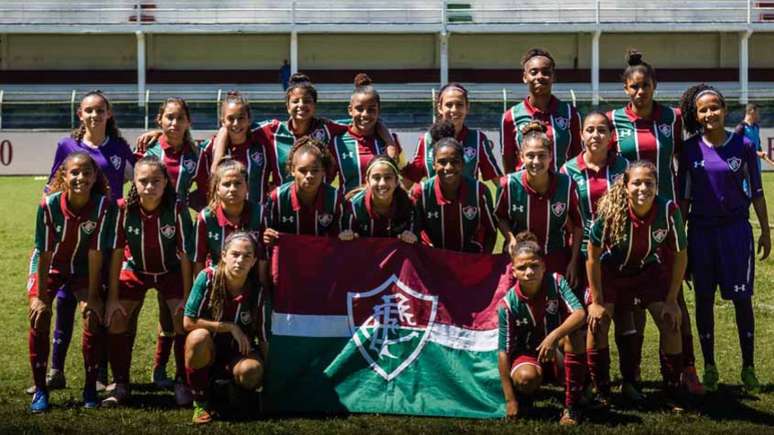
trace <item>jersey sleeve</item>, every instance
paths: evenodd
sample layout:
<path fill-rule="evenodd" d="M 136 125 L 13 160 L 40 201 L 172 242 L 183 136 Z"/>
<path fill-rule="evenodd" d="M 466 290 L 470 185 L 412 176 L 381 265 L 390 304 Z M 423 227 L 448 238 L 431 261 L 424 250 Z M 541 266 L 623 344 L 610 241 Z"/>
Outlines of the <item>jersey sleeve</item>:
<path fill-rule="evenodd" d="M 329 233 L 330 236 L 337 236 L 341 230 L 340 224 L 344 211 L 344 203 L 345 201 L 341 190 L 337 189 L 336 192 L 336 197 L 334 207 L 334 218 L 333 220 L 334 224 L 331 229 Z"/>
<path fill-rule="evenodd" d="M 502 155 L 503 169 L 506 174 L 514 172 L 520 163 L 516 141 L 515 131 L 515 125 L 511 108 L 503 114 L 501 121 L 501 151 Z"/>
<path fill-rule="evenodd" d="M 50 215 L 46 199 L 43 199 L 39 205 L 37 212 L 36 222 L 35 247 L 38 251 L 42 252 L 51 251 L 53 248 L 55 235 L 53 226 L 49 219 Z"/>
<path fill-rule="evenodd" d="M 574 293 L 566 279 L 562 275 L 554 273 L 554 277 L 559 296 L 564 304 L 564 307 L 568 313 L 579 310 L 583 310 L 583 306 Z"/>
<path fill-rule="evenodd" d="M 611 132 L 611 137 L 610 142 L 608 146 L 610 150 L 614 150 L 620 155 L 619 143 L 618 142 L 616 130 L 614 122 L 614 111 L 610 111 L 606 113 L 608 118 L 613 124 L 613 128 Z"/>
<path fill-rule="evenodd" d="M 494 147 L 492 140 L 491 142 L 481 131 L 480 135 L 481 137 L 479 144 L 479 148 L 478 152 L 479 158 L 479 168 L 481 179 L 485 181 L 491 180 L 502 176 L 503 174 L 502 170 L 498 164 L 495 156 L 493 147 Z"/>
<path fill-rule="evenodd" d="M 506 353 L 510 355 L 512 348 L 511 332 L 512 328 L 511 319 L 512 317 L 509 308 L 505 302 L 501 301 L 498 306 L 498 351 Z"/>
<path fill-rule="evenodd" d="M 749 184 L 751 198 L 755 199 L 763 196 L 764 194 L 762 183 L 761 172 L 759 162 L 759 158 L 756 151 L 756 145 L 749 139 L 743 136 L 744 152 L 744 156 L 743 156 L 747 169 L 748 184 Z"/>
<path fill-rule="evenodd" d="M 582 227 L 582 220 L 580 210 L 580 205 L 579 192 L 578 187 L 575 181 L 571 180 L 570 184 L 570 188 L 569 215 L 569 220 L 573 227 Z M 562 170 L 565 169 L 563 165 Z"/>
<path fill-rule="evenodd" d="M 679 108 L 675 108 L 674 111 L 675 116 L 675 120 L 673 130 L 673 136 L 674 148 L 673 153 L 676 157 L 682 154 L 684 144 L 683 137 L 683 124 L 681 111 Z"/>
<path fill-rule="evenodd" d="M 422 134 L 419 139 L 414 157 L 402 170 L 402 175 L 415 183 L 418 183 L 427 175 L 425 170 L 424 159 L 426 152 L 425 134 Z"/>
<path fill-rule="evenodd" d="M 597 218 L 592 224 L 590 233 L 589 238 L 589 242 L 594 246 L 599 247 L 603 247 L 603 240 L 605 228 L 605 222 L 603 218 Z"/>
<path fill-rule="evenodd" d="M 339 226 L 340 231 L 344 231 L 349 230 L 357 233 L 354 222 L 355 218 L 354 213 L 354 207 L 352 203 L 351 199 L 346 199 L 343 207 L 343 211 L 341 215 Z"/>
<path fill-rule="evenodd" d="M 670 201 L 668 204 L 669 234 L 668 239 L 666 243 L 676 252 L 683 251 L 687 246 L 687 241 L 684 223 L 679 207 L 674 202 Z"/>
<path fill-rule="evenodd" d="M 207 290 L 209 278 L 208 275 L 208 269 L 204 269 L 198 274 L 193 283 L 192 287 L 185 305 L 184 316 L 194 319 L 199 318 Z"/>
<path fill-rule="evenodd" d="M 205 217 L 205 210 L 202 210 L 198 215 L 195 230 L 195 236 L 193 261 L 202 263 L 206 261 L 208 252 L 207 227 Z"/>

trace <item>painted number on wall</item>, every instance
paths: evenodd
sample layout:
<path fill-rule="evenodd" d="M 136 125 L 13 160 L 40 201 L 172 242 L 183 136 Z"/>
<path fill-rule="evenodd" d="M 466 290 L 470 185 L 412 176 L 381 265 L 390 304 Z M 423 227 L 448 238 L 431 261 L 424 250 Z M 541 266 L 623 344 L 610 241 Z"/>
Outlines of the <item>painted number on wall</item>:
<path fill-rule="evenodd" d="M 13 149 L 11 141 L 7 139 L 0 141 L 0 163 L 4 166 L 8 166 L 12 163 L 13 155 Z"/>

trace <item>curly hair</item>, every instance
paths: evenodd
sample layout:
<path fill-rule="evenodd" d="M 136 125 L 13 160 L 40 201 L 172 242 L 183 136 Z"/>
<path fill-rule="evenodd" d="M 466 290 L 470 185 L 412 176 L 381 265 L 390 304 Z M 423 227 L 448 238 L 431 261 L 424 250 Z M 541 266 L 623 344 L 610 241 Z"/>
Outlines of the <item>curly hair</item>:
<path fill-rule="evenodd" d="M 306 153 L 310 153 L 315 156 L 321 164 L 325 172 L 328 173 L 332 167 L 333 163 L 333 159 L 327 146 L 321 142 L 309 136 L 304 136 L 296 140 L 289 153 L 286 164 L 286 169 L 288 173 L 292 173 L 294 166 L 294 159 L 296 154 L 300 155 Z"/>
<path fill-rule="evenodd" d="M 69 192 L 69 185 L 65 180 L 65 176 L 69 163 L 76 161 L 84 161 L 89 163 L 95 174 L 95 182 L 91 189 L 90 194 L 99 193 L 110 199 L 110 188 L 108 180 L 90 155 L 84 151 L 76 151 L 67 155 L 67 156 L 54 174 L 53 179 L 49 186 L 48 194 L 52 194 L 58 192 Z"/>
<path fill-rule="evenodd" d="M 134 166 L 134 176 L 136 177 L 138 167 L 143 166 L 152 166 L 162 173 L 166 181 L 166 185 L 162 196 L 161 203 L 161 207 L 174 207 L 176 203 L 177 197 L 174 186 L 168 174 L 166 167 L 158 157 L 154 156 L 145 156 L 138 160 Z M 140 196 L 137 190 L 136 185 L 133 178 L 128 194 L 127 192 L 126 203 L 127 207 L 139 205 L 140 200 Z"/>
<path fill-rule="evenodd" d="M 105 133 L 106 137 L 117 139 L 123 139 L 120 131 L 118 127 L 114 116 L 111 116 L 106 123 Z M 112 111 L 112 105 L 106 96 L 99 90 L 94 90 L 86 93 L 81 100 L 80 106 L 88 97 L 96 96 L 102 99 L 108 111 Z M 78 128 L 72 131 L 70 136 L 77 141 L 80 142 L 83 138 L 87 129 L 81 120 Z M 79 105 L 79 112 L 81 110 Z"/>
<path fill-rule="evenodd" d="M 654 180 L 658 183 L 658 174 L 655 165 L 649 161 L 639 160 L 630 164 L 621 177 L 618 177 L 609 189 L 598 201 L 598 218 L 604 219 L 604 227 L 603 242 L 607 241 L 613 246 L 617 245 L 625 240 L 626 234 L 625 234 L 629 219 L 628 212 L 628 196 L 626 186 L 629 180 L 631 172 L 635 169 L 642 168 L 649 170 Z"/>
<path fill-rule="evenodd" d="M 259 247 L 257 240 L 250 233 L 243 231 L 236 231 L 227 236 L 224 241 L 220 258 L 214 273 L 211 289 L 209 304 L 210 313 L 214 320 L 219 321 L 223 321 L 223 307 L 228 296 L 225 261 L 226 253 L 233 242 L 240 240 L 248 240 L 252 246 L 254 255 L 257 254 Z M 258 280 L 253 277 L 249 276 L 245 283 L 246 287 L 254 284 Z M 254 270 L 248 272 L 252 275 Z"/>
<path fill-rule="evenodd" d="M 702 131 L 702 127 L 697 118 L 697 109 L 696 102 L 701 95 L 708 94 L 713 94 L 718 97 L 723 107 L 726 108 L 726 102 L 724 97 L 720 91 L 709 85 L 702 83 L 688 88 L 682 95 L 680 101 L 680 106 L 683 119 L 683 126 L 686 132 L 690 135 L 694 135 Z"/>
<path fill-rule="evenodd" d="M 191 132 L 190 124 L 192 121 L 189 108 L 185 100 L 179 97 L 169 97 L 160 104 L 158 113 L 156 119 L 160 127 L 162 118 L 166 109 L 169 104 L 178 104 L 184 112 L 186 117 L 189 122 L 189 128 L 185 132 L 183 141 L 184 145 L 188 145 L 191 149 L 196 149 L 196 145 L 192 137 Z"/>
<path fill-rule="evenodd" d="M 209 201 L 208 207 L 213 210 L 222 205 L 222 201 L 218 194 L 218 187 L 222 178 L 228 171 L 237 171 L 243 179 L 244 183 L 247 183 L 248 174 L 245 165 L 238 161 L 230 157 L 223 157 L 218 163 L 211 177 L 208 195 Z"/>

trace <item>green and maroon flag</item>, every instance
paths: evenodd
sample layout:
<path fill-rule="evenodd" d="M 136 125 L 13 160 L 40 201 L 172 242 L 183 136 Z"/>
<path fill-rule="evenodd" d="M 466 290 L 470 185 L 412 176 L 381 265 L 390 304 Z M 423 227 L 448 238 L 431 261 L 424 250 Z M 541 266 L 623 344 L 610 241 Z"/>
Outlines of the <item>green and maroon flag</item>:
<path fill-rule="evenodd" d="M 265 388 L 266 409 L 273 412 L 329 413 L 354 412 L 486 418 L 500 417 L 505 413 L 497 366 L 498 322 L 496 308 L 511 283 L 506 271 L 507 259 L 500 256 L 461 253 L 402 243 L 396 239 L 366 238 L 344 243 L 334 239 L 282 234 L 273 256 L 274 294 L 272 304 L 270 349 Z"/>

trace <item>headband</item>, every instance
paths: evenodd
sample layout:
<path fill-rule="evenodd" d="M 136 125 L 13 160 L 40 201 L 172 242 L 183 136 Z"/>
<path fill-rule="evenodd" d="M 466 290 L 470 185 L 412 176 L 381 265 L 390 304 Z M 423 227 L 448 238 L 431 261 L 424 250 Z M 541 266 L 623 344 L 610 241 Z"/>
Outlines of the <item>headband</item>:
<path fill-rule="evenodd" d="M 442 92 L 445 92 L 449 90 L 457 90 L 467 96 L 468 93 L 467 90 L 457 85 L 449 85 L 443 89 Z"/>
<path fill-rule="evenodd" d="M 398 178 L 400 178 L 400 172 L 396 165 L 392 162 L 388 160 L 384 159 L 380 159 L 380 160 L 373 161 L 375 162 L 369 166 L 366 172 L 366 178 L 370 177 L 370 175 L 374 167 L 379 164 L 384 164 L 391 168 L 394 171 Z"/>
<path fill-rule="evenodd" d="M 694 97 L 694 103 L 697 102 L 700 97 L 710 94 L 715 95 L 722 101 L 724 101 L 724 97 L 717 91 L 713 89 L 705 89 L 701 91 Z"/>

